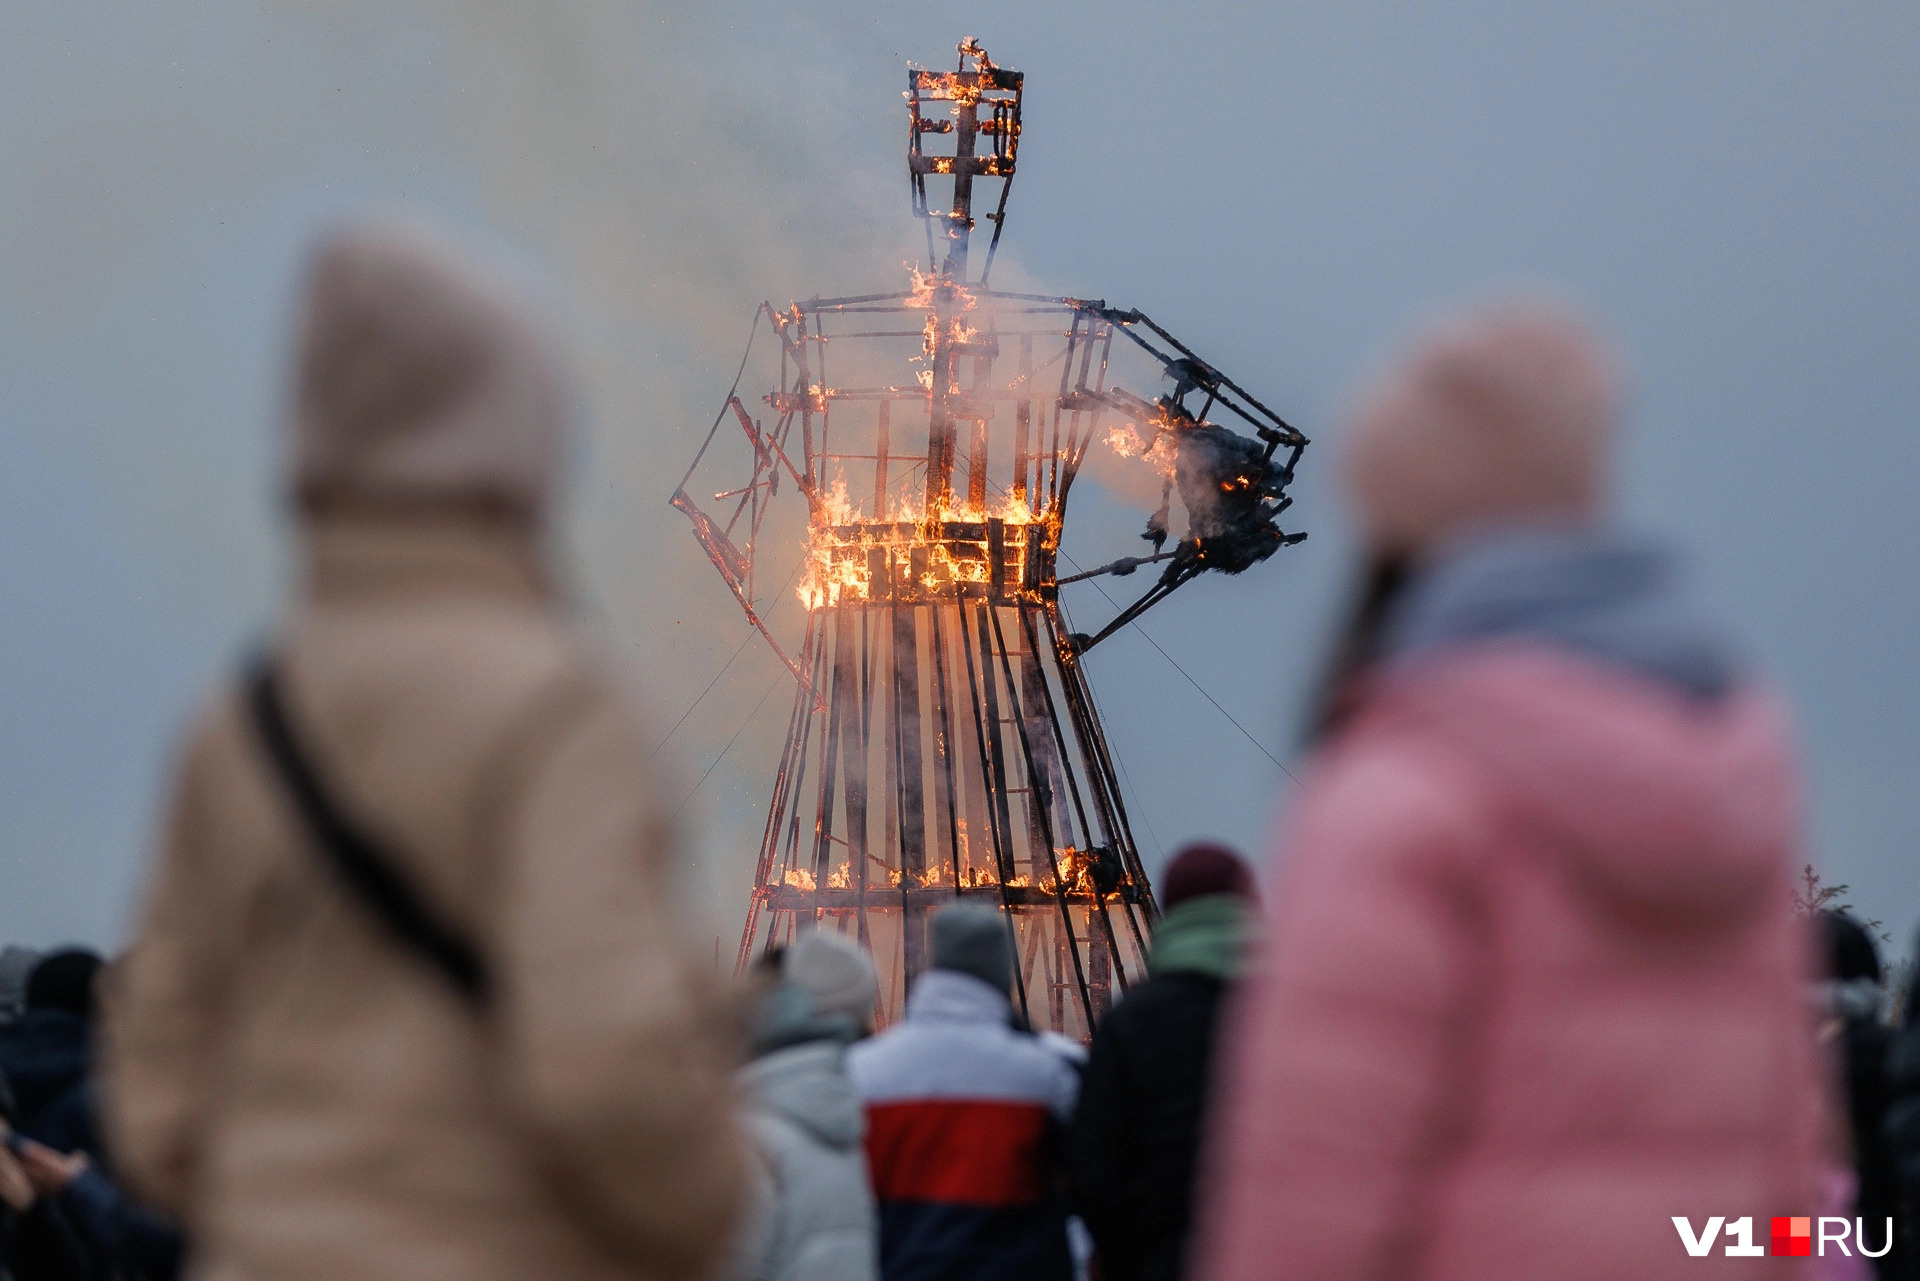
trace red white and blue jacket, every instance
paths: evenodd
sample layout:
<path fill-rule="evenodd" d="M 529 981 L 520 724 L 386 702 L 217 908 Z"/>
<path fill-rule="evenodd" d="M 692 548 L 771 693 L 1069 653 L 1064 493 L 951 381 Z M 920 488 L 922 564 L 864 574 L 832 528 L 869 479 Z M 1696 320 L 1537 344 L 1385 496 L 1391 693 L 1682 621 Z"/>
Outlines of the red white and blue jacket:
<path fill-rule="evenodd" d="M 848 1051 L 847 1067 L 866 1108 L 869 1167 L 879 1208 L 882 1281 L 974 1281 L 983 1277 L 1069 1281 L 1073 1272 L 1066 1231 L 1067 1208 L 1058 1186 L 1059 1133 L 1072 1114 L 1078 1092 L 1077 1047 L 1059 1038 L 1015 1030 L 1009 1000 L 980 979 L 954 971 L 929 970 L 915 982 L 902 1023 Z"/>

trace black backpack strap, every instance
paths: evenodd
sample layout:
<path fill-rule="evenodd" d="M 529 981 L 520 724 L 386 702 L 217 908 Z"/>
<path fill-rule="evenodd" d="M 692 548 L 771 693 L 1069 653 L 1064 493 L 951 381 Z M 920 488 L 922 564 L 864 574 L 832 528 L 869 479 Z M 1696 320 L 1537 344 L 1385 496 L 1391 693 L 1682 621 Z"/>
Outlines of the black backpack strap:
<path fill-rule="evenodd" d="M 442 974 L 472 1007 L 485 1007 L 490 989 L 489 975 L 476 947 L 459 931 L 440 919 L 410 884 L 394 860 L 335 807 L 302 750 L 287 714 L 274 663 L 269 659 L 258 662 L 248 682 L 247 698 L 254 730 L 315 843 L 348 889 L 378 918 L 396 941 Z"/>

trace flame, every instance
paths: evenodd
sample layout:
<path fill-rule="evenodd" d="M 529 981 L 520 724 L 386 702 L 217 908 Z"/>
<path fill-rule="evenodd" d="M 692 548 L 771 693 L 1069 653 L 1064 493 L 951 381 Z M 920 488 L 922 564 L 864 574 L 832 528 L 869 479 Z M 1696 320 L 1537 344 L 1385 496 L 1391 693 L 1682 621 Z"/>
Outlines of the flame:
<path fill-rule="evenodd" d="M 933 595 L 961 584 L 986 584 L 991 581 L 990 546 L 983 531 L 978 538 L 949 538 L 945 526 L 1001 520 L 1011 529 L 1044 523 L 1027 502 L 1008 496 L 996 506 L 978 507 L 959 495 L 923 518 L 906 500 L 880 519 L 860 518 L 849 498 L 843 480 L 837 478 L 834 484 L 819 494 L 804 573 L 795 593 L 809 611 L 871 598 L 876 594 L 871 579 L 877 549 L 880 563 L 904 578 L 916 560 L 924 559 L 925 569 L 919 574 L 917 587 Z M 1006 581 L 1016 584 L 1023 579 L 1028 546 L 1025 537 L 1006 538 Z"/>
<path fill-rule="evenodd" d="M 1038 523 L 1038 517 L 1024 497 L 1017 497 L 1009 492 L 1000 507 L 990 514 L 1003 520 L 1009 525 L 1028 525 Z"/>
<path fill-rule="evenodd" d="M 959 104 L 975 104 L 991 86 L 988 79 L 998 68 L 975 37 L 968 36 L 959 43 L 958 51 L 962 59 L 973 58 L 976 64 L 975 71 L 925 73 L 925 87 L 930 97 L 951 98 L 956 104 L 955 115 Z"/>
<path fill-rule="evenodd" d="M 928 97 L 939 99 L 950 99 L 956 104 L 952 113 L 957 115 L 959 106 L 977 104 L 986 89 L 986 85 L 963 73 L 951 72 L 928 73 L 923 83 L 924 90 Z"/>
<path fill-rule="evenodd" d="M 786 886 L 806 892 L 811 892 L 816 889 L 817 883 L 814 873 L 805 867 L 795 867 L 784 870 L 780 882 Z M 825 883 L 825 889 L 852 889 L 851 866 L 843 865 L 830 873 Z"/>
<path fill-rule="evenodd" d="M 814 491 L 807 560 L 796 594 L 809 611 L 876 596 L 872 577 L 876 563 L 888 567 L 898 583 L 936 594 L 960 584 L 985 584 L 991 581 L 990 548 L 983 533 L 979 538 L 952 538 L 946 526 L 998 520 L 1013 528 L 1048 523 L 1027 500 L 1008 493 L 998 500 L 975 504 L 962 492 L 929 510 L 909 492 L 886 509 L 863 513 L 850 496 L 845 476 L 837 473 L 825 487 Z M 920 387 L 931 392 L 934 378 L 932 364 L 944 314 L 947 340 L 958 345 L 977 341 L 980 331 L 966 319 L 979 303 L 973 292 L 936 272 L 926 272 L 910 262 L 908 305 L 927 309 L 921 354 L 913 358 Z M 1020 536 L 1006 539 L 1008 583 L 1024 581 L 1027 538 Z M 822 385 L 807 387 L 808 399 L 822 408 L 833 390 Z M 905 578 L 916 564 L 925 564 L 915 583 Z"/>
<path fill-rule="evenodd" d="M 844 474 L 837 474 L 829 488 L 819 496 L 825 521 L 830 525 L 845 525 L 854 518 L 854 506 L 849 495 Z"/>
<path fill-rule="evenodd" d="M 904 305 L 915 308 L 932 307 L 933 292 L 939 281 L 938 272 L 922 272 L 917 262 L 904 264 L 907 268 L 912 286 Z"/>
<path fill-rule="evenodd" d="M 1147 463 L 1167 479 L 1173 479 L 1175 472 L 1174 450 L 1165 431 L 1155 430 L 1151 441 L 1144 441 L 1133 423 L 1122 423 L 1109 429 L 1105 442 L 1122 459 L 1139 459 Z"/>
<path fill-rule="evenodd" d="M 943 862 L 931 865 L 919 872 L 909 872 L 896 868 L 887 870 L 887 882 L 890 887 L 935 888 L 952 883 L 962 890 L 989 890 L 1001 888 L 1002 882 L 993 863 L 974 864 L 970 861 L 971 851 L 963 820 L 961 826 L 960 866 L 956 877 L 953 867 Z M 1069 846 L 1053 851 L 1053 864 L 1058 870 L 1058 880 L 1051 870 L 1018 873 L 1005 879 L 1004 886 L 1009 889 L 1037 888 L 1050 895 L 1064 888 L 1069 894 L 1093 893 L 1093 852 Z M 802 869 L 786 873 L 787 883 L 806 889 L 813 887 L 811 877 Z M 848 873 L 843 869 L 828 880 L 829 888 L 849 888 Z M 983 855 L 991 860 L 991 852 L 982 850 Z"/>
<path fill-rule="evenodd" d="M 1140 437 L 1132 423 L 1123 423 L 1113 427 L 1108 431 L 1106 439 L 1108 445 L 1122 458 L 1132 458 L 1142 456 L 1149 447 Z"/>
<path fill-rule="evenodd" d="M 996 156 L 976 157 L 976 173 L 989 177 L 1005 176 L 1012 172 L 1012 166 Z M 930 172 L 937 175 L 949 175 L 954 172 L 955 162 L 953 157 L 943 156 L 929 157 Z M 958 115 L 957 106 L 952 113 Z"/>
<path fill-rule="evenodd" d="M 910 888 L 925 887 L 938 887 L 942 882 L 943 869 L 939 864 L 929 867 L 920 873 L 904 873 L 899 869 L 892 869 L 887 873 L 890 887 L 899 888 L 903 883 Z"/>
<path fill-rule="evenodd" d="M 916 377 L 923 390 L 933 391 L 933 362 L 940 332 L 939 310 L 936 304 L 936 295 L 944 291 L 949 312 L 946 336 L 949 344 L 965 344 L 975 342 L 979 331 L 965 321 L 964 315 L 978 307 L 978 297 L 964 286 L 937 272 L 922 272 L 916 264 L 906 264 L 912 286 L 905 301 L 908 307 L 929 309 L 923 328 L 922 353 L 910 363 L 926 366 L 916 371 Z M 948 394 L 957 394 L 960 390 L 957 382 L 949 381 Z"/>

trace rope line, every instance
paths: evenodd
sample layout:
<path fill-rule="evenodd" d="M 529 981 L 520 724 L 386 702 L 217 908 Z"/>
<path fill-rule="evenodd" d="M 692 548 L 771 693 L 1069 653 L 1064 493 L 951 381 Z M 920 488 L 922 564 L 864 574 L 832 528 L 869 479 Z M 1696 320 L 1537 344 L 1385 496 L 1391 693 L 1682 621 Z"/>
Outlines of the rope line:
<path fill-rule="evenodd" d="M 729 752 L 740 736 L 757 715 L 768 698 L 787 673 L 781 672 L 769 685 L 754 708 L 705 771 L 671 814 L 668 821 L 672 822 L 691 800 L 714 770 Z"/>
<path fill-rule="evenodd" d="M 1298 783 L 1297 777 L 1263 744 L 1257 739 L 1208 691 L 1151 637 L 1138 622 L 1134 621 L 1128 625 L 1140 635 L 1251 743 L 1291 781 Z M 1119 608 L 1097 580 L 1087 579 L 1088 583 L 1115 609 Z M 1082 567 L 1062 550 L 1060 554 L 1079 573 Z"/>
<path fill-rule="evenodd" d="M 737 659 L 758 632 L 750 629 L 732 655 L 666 734 L 657 744 L 649 756 L 649 762 L 664 748 L 666 744 L 683 725 L 697 707 Z"/>
<path fill-rule="evenodd" d="M 649 761 L 655 756 L 684 724 L 692 713 L 759 632 L 750 630 L 732 656 L 657 745 L 650 754 Z M 807 562 L 808 552 L 803 552 L 781 590 L 783 596 L 792 586 Z"/>

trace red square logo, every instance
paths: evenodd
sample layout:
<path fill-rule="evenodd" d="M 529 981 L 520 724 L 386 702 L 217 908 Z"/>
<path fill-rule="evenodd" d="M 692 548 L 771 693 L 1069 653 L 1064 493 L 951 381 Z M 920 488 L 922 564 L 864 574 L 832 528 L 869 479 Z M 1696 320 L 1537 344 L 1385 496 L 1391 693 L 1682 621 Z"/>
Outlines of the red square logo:
<path fill-rule="evenodd" d="M 1807 1257 L 1811 1255 L 1811 1216 L 1785 1217 L 1776 1216 L 1771 1218 L 1771 1255 L 1776 1256 Z"/>

